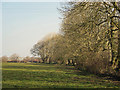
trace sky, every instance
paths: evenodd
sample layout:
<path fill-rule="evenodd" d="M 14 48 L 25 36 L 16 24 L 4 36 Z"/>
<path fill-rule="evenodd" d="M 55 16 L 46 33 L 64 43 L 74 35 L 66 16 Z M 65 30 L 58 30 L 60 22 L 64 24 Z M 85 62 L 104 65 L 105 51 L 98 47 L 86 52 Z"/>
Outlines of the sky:
<path fill-rule="evenodd" d="M 58 2 L 3 2 L 2 5 L 2 56 L 5 55 L 10 56 L 15 53 L 22 57 L 27 56 L 31 56 L 30 51 L 30 50 L 33 46 L 35 44 L 45 36 L 49 33 L 56 32 L 58 32 L 60 27 L 59 27 L 61 22 L 62 21 L 58 18 L 62 16 L 60 16 L 60 12 L 56 9 L 60 7 L 60 3 Z"/>

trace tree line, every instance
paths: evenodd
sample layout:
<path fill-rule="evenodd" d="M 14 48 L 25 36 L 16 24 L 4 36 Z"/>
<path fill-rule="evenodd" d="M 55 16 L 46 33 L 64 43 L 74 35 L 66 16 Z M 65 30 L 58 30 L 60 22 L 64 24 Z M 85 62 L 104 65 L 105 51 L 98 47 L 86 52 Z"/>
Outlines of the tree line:
<path fill-rule="evenodd" d="M 62 15 L 62 21 L 60 29 L 60 33 L 52 35 L 53 36 L 47 36 L 43 39 L 34 45 L 32 49 L 30 50 L 33 55 L 38 56 L 43 60 L 43 63 L 55 63 L 62 64 L 73 65 L 78 69 L 82 69 L 97 74 L 108 74 L 119 75 L 120 77 L 120 3 L 118 2 L 68 2 L 63 4 L 59 10 Z"/>
<path fill-rule="evenodd" d="M 0 57 L 0 61 L 2 61 L 4 63 L 8 62 L 21 63 L 31 63 L 29 62 L 33 63 L 31 62 L 37 63 L 41 63 L 42 61 L 40 58 L 36 57 L 25 56 L 27 57 L 21 57 L 17 54 L 16 53 L 12 54 L 12 55 L 8 57 L 9 56 L 4 56 Z"/>

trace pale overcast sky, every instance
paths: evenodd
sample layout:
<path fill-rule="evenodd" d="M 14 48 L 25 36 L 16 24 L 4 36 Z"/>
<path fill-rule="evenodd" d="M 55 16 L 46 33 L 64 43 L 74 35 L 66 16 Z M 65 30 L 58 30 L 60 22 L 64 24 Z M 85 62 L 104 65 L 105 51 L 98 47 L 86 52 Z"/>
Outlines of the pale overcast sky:
<path fill-rule="evenodd" d="M 27 55 L 31 56 L 30 51 L 30 50 L 33 46 L 36 43 L 46 35 L 49 33 L 54 32 L 58 32 L 61 21 L 59 18 L 60 16 L 61 18 L 59 11 L 56 9 L 59 8 L 60 4 L 59 2 L 23 2 L 4 2 L 2 6 L 2 29 L 3 27 L 2 36 L 2 55 L 6 55 L 9 56 L 15 53 L 16 53 L 21 56 L 27 56 Z"/>

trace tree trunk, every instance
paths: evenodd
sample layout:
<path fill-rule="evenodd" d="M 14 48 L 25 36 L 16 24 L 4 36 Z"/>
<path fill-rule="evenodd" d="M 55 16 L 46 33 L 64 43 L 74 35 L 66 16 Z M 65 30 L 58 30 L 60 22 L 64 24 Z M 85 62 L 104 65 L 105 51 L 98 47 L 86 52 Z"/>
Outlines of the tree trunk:
<path fill-rule="evenodd" d="M 109 43 L 110 55 L 110 61 L 111 67 L 113 64 L 113 43 L 112 45 L 113 32 L 112 28 L 114 27 L 111 19 L 110 23 L 110 27 L 109 36 Z"/>
<path fill-rule="evenodd" d="M 120 19 L 118 19 L 118 53 L 117 57 L 118 63 L 118 72 L 120 68 Z M 118 6 L 120 9 L 120 2 L 118 2 Z M 117 15 L 120 16 L 120 13 Z"/>
<path fill-rule="evenodd" d="M 70 59 L 68 59 L 68 65 L 70 65 Z"/>
<path fill-rule="evenodd" d="M 49 64 L 51 64 L 52 63 L 51 58 L 50 56 L 49 60 Z"/>
<path fill-rule="evenodd" d="M 41 58 L 43 62 L 41 63 L 45 63 L 45 59 L 43 58 Z"/>
<path fill-rule="evenodd" d="M 117 57 L 118 63 L 118 71 L 120 68 L 120 28 L 119 28 L 118 33 L 118 53 Z M 120 19 L 119 21 L 119 27 L 120 27 Z"/>
<path fill-rule="evenodd" d="M 75 66 L 75 62 L 72 58 L 72 65 Z"/>

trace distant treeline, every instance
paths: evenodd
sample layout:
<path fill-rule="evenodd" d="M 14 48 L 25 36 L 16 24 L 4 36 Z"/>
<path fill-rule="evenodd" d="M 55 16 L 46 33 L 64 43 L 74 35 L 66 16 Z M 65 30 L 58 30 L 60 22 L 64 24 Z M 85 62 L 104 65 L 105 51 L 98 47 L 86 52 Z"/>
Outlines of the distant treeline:
<path fill-rule="evenodd" d="M 25 56 L 27 57 L 20 57 L 19 55 L 15 54 L 11 55 L 10 57 L 4 56 L 1 57 L 0 60 L 2 60 L 2 62 L 6 62 L 13 63 L 11 62 L 16 63 L 41 63 L 42 62 L 41 58 L 35 57 Z"/>

